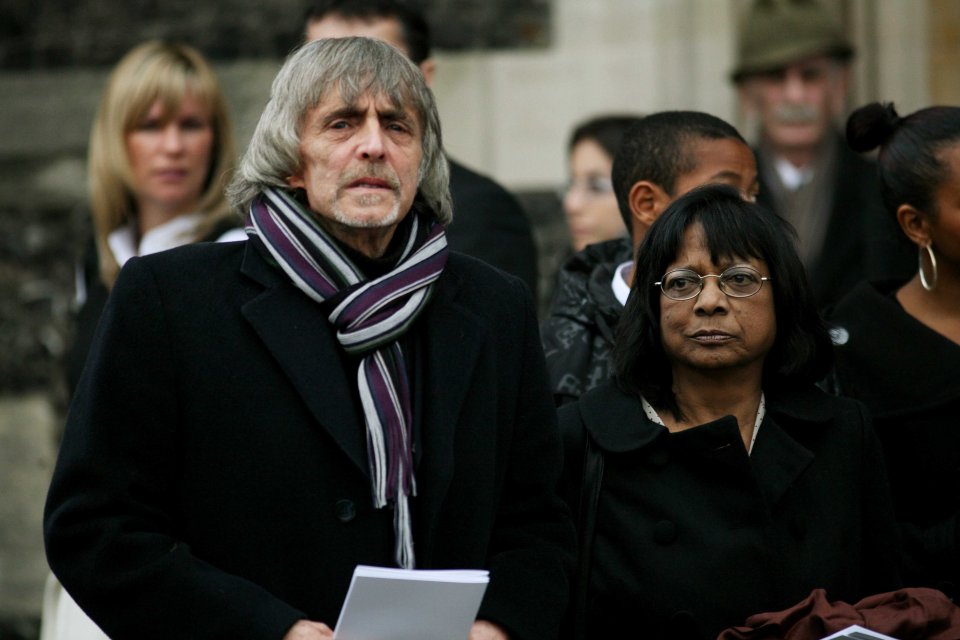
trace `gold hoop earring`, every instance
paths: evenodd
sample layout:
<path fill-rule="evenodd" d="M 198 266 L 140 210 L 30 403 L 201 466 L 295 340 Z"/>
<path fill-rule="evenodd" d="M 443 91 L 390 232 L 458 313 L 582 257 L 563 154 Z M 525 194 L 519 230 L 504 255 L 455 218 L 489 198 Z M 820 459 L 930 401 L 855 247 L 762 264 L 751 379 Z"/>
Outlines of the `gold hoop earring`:
<path fill-rule="evenodd" d="M 919 276 L 921 284 L 926 291 L 933 291 L 936 286 L 938 278 L 938 272 L 936 259 L 931 245 L 925 245 L 927 246 L 918 248 L 918 252 Z M 932 276 L 929 281 L 924 273 L 923 256 L 923 249 L 926 249 L 931 265 Z"/>

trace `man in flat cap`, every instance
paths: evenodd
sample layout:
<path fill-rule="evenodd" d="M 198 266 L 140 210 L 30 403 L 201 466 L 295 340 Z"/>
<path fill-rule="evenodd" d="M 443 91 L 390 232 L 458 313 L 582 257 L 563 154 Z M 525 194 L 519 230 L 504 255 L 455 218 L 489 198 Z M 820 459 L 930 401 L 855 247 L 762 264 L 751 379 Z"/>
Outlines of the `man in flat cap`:
<path fill-rule="evenodd" d="M 732 75 L 744 113 L 759 124 L 757 155 L 760 183 L 759 202 L 788 219 L 798 231 L 800 253 L 821 307 L 829 306 L 860 280 L 906 276 L 912 271 L 912 254 L 898 242 L 898 234 L 883 212 L 874 164 L 849 150 L 836 125 L 843 116 L 850 77 L 849 64 L 855 52 L 835 14 L 815 0 L 755 0 L 745 17 L 738 44 L 737 63 Z"/>

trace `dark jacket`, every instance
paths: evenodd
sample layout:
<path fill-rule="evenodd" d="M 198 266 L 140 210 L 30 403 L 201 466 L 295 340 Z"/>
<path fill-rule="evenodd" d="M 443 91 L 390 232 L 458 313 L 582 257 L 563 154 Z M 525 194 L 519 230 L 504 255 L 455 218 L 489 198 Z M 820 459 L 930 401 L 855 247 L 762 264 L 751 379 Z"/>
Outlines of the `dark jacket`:
<path fill-rule="evenodd" d="M 629 636 L 650 639 L 715 638 L 722 629 L 743 623 L 750 614 L 783 609 L 802 600 L 815 588 L 826 588 L 828 597 L 853 602 L 866 595 L 898 588 L 896 534 L 882 457 L 864 408 L 852 400 L 835 398 L 814 389 L 767 398 L 767 412 L 749 458 L 733 416 L 673 434 L 645 418 L 640 400 L 609 384 L 594 389 L 559 411 L 566 458 L 561 494 L 577 509 L 585 435 L 601 450 L 605 463 L 592 552 L 586 626 L 588 639 Z"/>
<path fill-rule="evenodd" d="M 918 321 L 905 311 L 893 296 L 903 283 L 861 284 L 837 305 L 830 318 L 836 345 L 836 372 L 840 392 L 863 401 L 873 415 L 874 425 L 885 452 L 897 517 L 901 527 L 906 563 L 904 577 L 906 585 L 939 588 L 954 598 L 960 594 L 960 346 Z"/>
<path fill-rule="evenodd" d="M 823 249 L 816 263 L 808 268 L 807 273 L 819 308 L 825 308 L 835 303 L 863 279 L 898 279 L 908 277 L 916 267 L 916 251 L 901 239 L 902 235 L 882 203 L 876 165 L 850 149 L 842 139 L 837 144 L 839 156 L 837 173 L 828 226 L 825 236 Z M 773 169 L 757 148 L 760 187 L 757 202 L 778 213 L 765 173 Z"/>
<path fill-rule="evenodd" d="M 82 262 L 78 270 L 78 277 L 82 282 L 85 297 L 76 314 L 73 340 L 66 355 L 65 368 L 68 392 L 71 396 L 75 389 L 87 357 L 97 325 L 109 294 L 107 287 L 100 278 L 99 259 L 95 239 L 91 236 L 88 240 Z M 197 242 L 213 242 L 229 231 L 241 227 L 242 221 L 231 216 L 220 221 L 203 237 Z"/>
<path fill-rule="evenodd" d="M 475 172 L 450 159 L 450 186 L 454 209 L 453 221 L 447 228 L 447 237 L 451 249 L 473 256 L 518 277 L 526 283 L 536 299 L 538 274 L 537 261 L 537 250 L 530 224 L 523 209 L 515 197 L 491 179 Z"/>
<path fill-rule="evenodd" d="M 248 242 L 189 246 L 129 261 L 116 283 L 72 404 L 45 511 L 45 537 L 50 565 L 67 590 L 103 629 L 113 638 L 281 638 L 295 620 L 306 617 L 334 626 L 355 564 L 393 565 L 393 535 L 391 511 L 373 509 L 363 423 L 354 378 L 321 307 L 297 289 Z M 555 415 L 547 388 L 532 299 L 520 281 L 454 252 L 427 308 L 412 327 L 417 498 L 412 505 L 415 552 L 419 568 L 489 568 L 492 578 L 478 616 L 503 624 L 515 638 L 554 638 L 567 598 L 574 530 L 555 488 L 561 462 Z"/>
<path fill-rule="evenodd" d="M 541 327 L 542 338 L 551 389 L 558 405 L 574 400 L 588 390 L 612 378 L 614 371 L 612 352 L 615 328 L 623 309 L 613 292 L 611 284 L 617 267 L 632 258 L 632 244 L 627 237 L 590 245 L 567 260 L 558 274 L 556 292 L 547 317 Z"/>

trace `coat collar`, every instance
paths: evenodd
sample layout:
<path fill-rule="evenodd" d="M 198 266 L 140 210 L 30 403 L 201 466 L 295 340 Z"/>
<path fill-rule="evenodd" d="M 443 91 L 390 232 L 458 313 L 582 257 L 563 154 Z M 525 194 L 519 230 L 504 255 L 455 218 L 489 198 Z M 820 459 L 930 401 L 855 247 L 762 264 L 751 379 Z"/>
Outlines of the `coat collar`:
<path fill-rule="evenodd" d="M 749 461 L 757 486 L 770 509 L 778 502 L 814 460 L 814 453 L 804 443 L 803 433 L 826 428 L 836 416 L 835 404 L 816 388 L 767 394 L 767 412 Z M 624 393 L 611 382 L 585 393 L 579 400 L 579 413 L 589 434 L 600 448 L 611 453 L 623 453 L 658 444 L 662 447 L 670 435 L 667 429 L 650 421 L 644 414 L 640 400 Z M 702 435 L 685 432 L 676 434 L 685 440 L 685 447 L 697 455 L 728 466 L 743 469 L 747 454 L 743 447 L 728 446 L 739 434 L 731 416 L 716 421 L 715 428 Z"/>
<path fill-rule="evenodd" d="M 607 382 L 582 395 L 579 402 L 581 416 L 586 427 L 597 444 L 610 452 L 623 452 L 641 448 L 667 432 L 665 427 L 655 424 L 646 418 L 640 400 L 621 391 L 614 382 Z M 802 390 L 778 392 L 767 394 L 767 416 L 780 416 L 781 422 L 785 419 L 790 423 L 809 423 L 813 425 L 826 423 L 836 415 L 833 403 L 823 401 L 825 394 L 814 388 Z"/>
<path fill-rule="evenodd" d="M 253 242 L 248 241 L 240 271 L 262 286 L 242 303 L 241 312 L 275 359 L 316 420 L 334 439 L 361 472 L 369 474 L 362 412 L 355 401 L 354 374 L 343 370 L 340 347 L 332 327 L 317 305 L 288 281 L 282 272 L 268 263 Z M 451 479 L 454 432 L 472 379 L 471 373 L 486 336 L 485 324 L 460 298 L 464 284 L 453 255 L 446 269 L 438 282 L 431 301 L 413 328 L 426 338 L 422 347 L 423 362 L 414 364 L 420 370 L 422 415 L 414 418 L 420 421 L 422 449 L 430 454 L 423 457 L 416 474 L 430 477 L 430 482 L 420 483 L 420 501 L 440 504 Z"/>
<path fill-rule="evenodd" d="M 830 318 L 837 356 L 837 368 L 841 384 L 857 385 L 842 390 L 863 401 L 877 418 L 890 418 L 944 405 L 960 398 L 960 347 L 908 314 L 893 296 L 903 282 L 868 283 L 863 282 L 838 304 Z M 908 375 L 923 371 L 923 384 L 904 384 L 900 374 Z M 905 340 L 909 340 L 909 348 L 899 348 Z"/>
<path fill-rule="evenodd" d="M 447 495 L 454 473 L 455 443 L 457 430 L 472 419 L 487 418 L 468 415 L 466 405 L 468 396 L 477 380 L 477 361 L 488 338 L 489 327 L 466 303 L 469 289 L 457 268 L 456 256 L 451 255 L 429 307 L 422 316 L 422 346 L 423 362 L 420 394 L 422 410 L 420 421 L 423 453 L 416 471 L 418 491 L 415 528 L 420 549 L 431 549 L 436 532 L 437 516 Z M 478 393 L 496 394 L 496 389 L 486 388 Z M 420 555 L 417 560 L 429 562 L 430 558 Z M 489 385 L 494 381 L 489 376 L 483 381 Z"/>
<path fill-rule="evenodd" d="M 324 427 L 363 474 L 370 475 L 366 458 L 363 420 L 353 399 L 355 394 L 342 367 L 340 348 L 331 326 L 319 309 L 318 305 L 290 283 L 279 269 L 272 266 L 261 256 L 254 239 L 246 243 L 240 271 L 264 287 L 242 304 L 241 312 L 279 364 L 284 373 L 318 422 Z"/>
<path fill-rule="evenodd" d="M 612 382 L 599 385 L 582 395 L 578 402 L 579 413 L 588 433 L 601 449 L 613 453 L 620 453 L 640 449 L 667 435 L 668 431 L 664 426 L 655 424 L 646 418 L 639 398 L 628 395 L 622 391 Z"/>

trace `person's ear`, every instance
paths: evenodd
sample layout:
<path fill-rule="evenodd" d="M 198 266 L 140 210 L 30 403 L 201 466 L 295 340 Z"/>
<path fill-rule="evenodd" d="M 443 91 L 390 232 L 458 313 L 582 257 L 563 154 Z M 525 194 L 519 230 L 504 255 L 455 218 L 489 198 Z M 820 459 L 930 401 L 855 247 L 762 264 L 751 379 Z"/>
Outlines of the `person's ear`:
<path fill-rule="evenodd" d="M 432 87 L 433 80 L 436 68 L 436 63 L 432 57 L 424 60 L 418 65 L 424 77 L 426 83 L 428 87 Z"/>
<path fill-rule="evenodd" d="M 305 189 L 305 181 L 301 172 L 287 177 L 285 180 L 288 186 L 294 189 Z"/>
<path fill-rule="evenodd" d="M 920 247 L 927 247 L 931 242 L 928 220 L 926 215 L 911 205 L 907 204 L 903 204 L 898 207 L 896 214 L 898 222 L 903 232 L 912 242 Z"/>
<path fill-rule="evenodd" d="M 642 180 L 635 183 L 629 191 L 628 202 L 630 208 L 632 223 L 635 230 L 646 230 L 659 216 L 670 202 L 671 198 L 659 185 L 647 180 Z"/>

